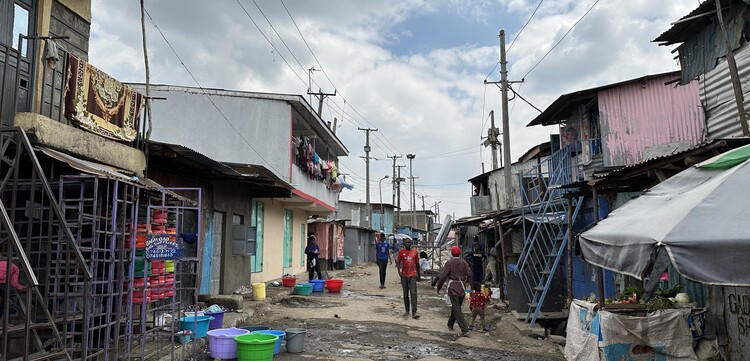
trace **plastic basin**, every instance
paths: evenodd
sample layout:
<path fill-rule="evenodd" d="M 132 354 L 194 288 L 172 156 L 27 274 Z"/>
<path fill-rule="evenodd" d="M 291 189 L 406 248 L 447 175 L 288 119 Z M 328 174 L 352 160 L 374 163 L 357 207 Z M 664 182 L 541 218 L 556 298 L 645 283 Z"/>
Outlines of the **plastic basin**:
<path fill-rule="evenodd" d="M 209 316 L 193 316 L 191 317 L 184 317 L 179 319 L 180 325 L 180 330 L 191 330 L 195 338 L 201 338 L 206 337 L 208 331 L 209 323 L 214 317 Z"/>
<path fill-rule="evenodd" d="M 232 359 L 237 358 L 237 345 L 234 339 L 237 336 L 249 333 L 249 331 L 247 330 L 236 328 L 222 328 L 213 330 L 207 332 L 209 344 L 210 353 L 212 357 L 222 359 Z"/>
<path fill-rule="evenodd" d="M 280 353 L 282 341 L 283 340 L 286 333 L 285 331 L 281 330 L 265 330 L 261 331 L 258 331 L 252 332 L 258 334 L 263 334 L 274 335 L 278 336 L 278 339 L 275 345 L 274 350 L 274 355 L 278 355 Z"/>
<path fill-rule="evenodd" d="M 237 345 L 237 357 L 239 361 L 269 361 L 273 360 L 275 346 L 280 337 L 270 334 L 249 333 L 247 334 L 236 336 L 234 339 Z"/>
<path fill-rule="evenodd" d="M 244 327 L 242 327 L 240 328 L 248 331 L 251 332 L 257 331 L 270 330 L 270 327 L 262 326 L 248 326 Z"/>
<path fill-rule="evenodd" d="M 312 294 L 313 290 L 313 285 L 308 283 L 301 283 L 303 284 L 299 284 L 294 287 L 295 293 L 295 294 L 304 296 L 308 296 Z"/>
<path fill-rule="evenodd" d="M 326 287 L 330 293 L 337 293 L 341 291 L 343 287 L 343 282 L 345 281 L 338 279 L 331 279 L 326 281 Z"/>
<path fill-rule="evenodd" d="M 205 315 L 208 316 L 212 316 L 214 319 L 210 321 L 209 326 L 209 330 L 219 329 L 222 327 L 224 314 L 225 314 L 226 310 L 224 310 L 220 312 L 211 312 L 205 311 Z"/>
<path fill-rule="evenodd" d="M 282 286 L 285 287 L 294 287 L 296 283 L 297 279 L 292 277 L 284 277 L 286 278 L 282 278 Z"/>
<path fill-rule="evenodd" d="M 313 287 L 313 292 L 323 292 L 325 287 L 325 281 L 323 280 L 311 280 L 310 283 Z"/>

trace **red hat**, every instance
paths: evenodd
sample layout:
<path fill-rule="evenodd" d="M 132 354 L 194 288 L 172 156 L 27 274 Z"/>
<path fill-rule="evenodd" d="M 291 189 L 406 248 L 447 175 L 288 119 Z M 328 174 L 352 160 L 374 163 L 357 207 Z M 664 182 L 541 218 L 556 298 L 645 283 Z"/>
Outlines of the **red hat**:
<path fill-rule="evenodd" d="M 459 256 L 461 251 L 460 252 L 460 248 L 457 246 L 452 246 L 451 249 L 451 254 L 454 256 Z"/>

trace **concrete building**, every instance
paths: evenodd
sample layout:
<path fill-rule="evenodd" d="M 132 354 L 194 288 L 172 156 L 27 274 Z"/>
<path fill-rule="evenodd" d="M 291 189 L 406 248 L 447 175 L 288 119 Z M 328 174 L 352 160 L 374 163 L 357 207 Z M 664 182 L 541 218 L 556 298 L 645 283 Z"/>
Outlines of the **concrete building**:
<path fill-rule="evenodd" d="M 155 85 L 151 87 L 152 96 L 163 97 L 168 100 L 154 103 L 152 110 L 154 124 L 151 140 L 154 148 L 162 151 L 154 151 L 154 170 L 159 172 L 157 179 L 167 185 L 201 187 L 206 195 L 202 207 L 204 211 L 204 247 L 202 256 L 200 292 L 207 294 L 230 294 L 241 286 L 280 278 L 283 274 L 297 274 L 305 271 L 304 251 L 307 236 L 317 232 L 306 224 L 311 216 L 328 216 L 336 210 L 340 188 L 336 177 L 338 158 L 347 155 L 347 149 L 301 96 L 162 85 Z M 200 159 L 213 166 L 213 173 L 197 172 L 195 167 L 190 173 L 170 165 L 171 154 L 187 159 Z M 135 89 L 143 89 L 144 85 L 134 84 Z M 328 235 L 317 235 L 319 241 Z"/>

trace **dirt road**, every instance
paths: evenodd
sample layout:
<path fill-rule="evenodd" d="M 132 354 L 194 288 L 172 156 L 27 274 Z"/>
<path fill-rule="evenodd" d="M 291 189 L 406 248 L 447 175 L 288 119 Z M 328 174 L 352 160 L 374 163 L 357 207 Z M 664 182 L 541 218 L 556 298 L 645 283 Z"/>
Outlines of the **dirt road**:
<path fill-rule="evenodd" d="M 469 337 L 460 337 L 457 324 L 453 332 L 446 326 L 449 310 L 445 305 L 442 295 L 432 288 L 429 281 L 419 282 L 418 308 L 421 318 L 417 320 L 403 317 L 404 308 L 401 287 L 395 267 L 389 265 L 386 285 L 386 289 L 379 289 L 378 270 L 374 264 L 367 264 L 340 271 L 331 272 L 331 276 L 345 280 L 344 292 L 337 294 L 322 293 L 311 296 L 289 296 L 257 312 L 252 323 L 279 329 L 297 327 L 306 328 L 305 352 L 301 354 L 291 354 L 283 352 L 275 359 L 282 360 L 404 360 L 409 359 L 432 360 L 563 360 L 556 345 L 550 342 L 521 335 L 508 315 L 491 306 L 487 310 L 487 321 L 492 330 L 488 332 L 472 331 Z M 468 314 L 467 304 L 464 313 Z"/>

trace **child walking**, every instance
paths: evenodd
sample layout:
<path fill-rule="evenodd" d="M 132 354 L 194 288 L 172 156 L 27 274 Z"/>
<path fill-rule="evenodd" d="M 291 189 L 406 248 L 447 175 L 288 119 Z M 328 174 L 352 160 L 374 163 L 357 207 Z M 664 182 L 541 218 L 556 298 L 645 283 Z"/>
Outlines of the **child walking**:
<path fill-rule="evenodd" d="M 481 326 L 484 331 L 490 331 L 488 327 L 486 327 L 485 320 L 485 307 L 490 298 L 482 292 L 481 285 L 479 282 L 473 282 L 472 286 L 473 290 L 470 296 L 470 308 L 472 316 L 471 322 L 468 329 L 472 330 L 477 316 L 479 316 L 481 320 Z"/>

